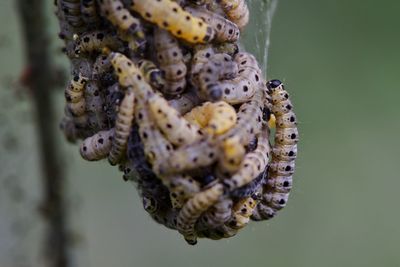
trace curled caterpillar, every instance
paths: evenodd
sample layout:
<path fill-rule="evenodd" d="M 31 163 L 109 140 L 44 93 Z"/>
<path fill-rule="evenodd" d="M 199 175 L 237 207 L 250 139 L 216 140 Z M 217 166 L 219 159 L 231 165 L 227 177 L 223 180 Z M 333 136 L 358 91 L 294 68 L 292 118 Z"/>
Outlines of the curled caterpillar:
<path fill-rule="evenodd" d="M 193 109 L 189 112 L 185 114 L 184 118 L 190 122 L 196 124 L 206 132 L 212 135 L 219 135 L 224 133 L 233 127 L 236 123 L 237 117 L 235 109 L 231 106 L 225 102 L 221 101 L 214 103 L 210 102 L 206 102 L 200 106 Z"/>
<path fill-rule="evenodd" d="M 230 56 L 222 53 L 211 56 L 207 63 L 204 64 L 201 70 L 198 75 L 198 79 L 200 87 L 200 91 L 209 99 L 212 101 L 217 101 L 221 99 L 223 95 L 222 87 L 220 86 L 219 81 L 221 79 L 228 79 L 232 78 L 236 76 L 238 72 L 238 67 L 236 63 L 232 61 Z"/>
<path fill-rule="evenodd" d="M 232 207 L 233 203 L 232 199 L 228 198 L 224 198 L 219 201 L 213 206 L 205 212 L 203 214 L 200 218 L 196 226 L 196 230 L 201 233 L 203 231 L 209 229 L 214 229 L 222 225 L 230 219 L 232 214 Z"/>
<path fill-rule="evenodd" d="M 98 22 L 99 24 L 99 18 L 96 4 L 96 0 L 81 0 L 81 9 L 82 19 L 85 23 L 87 25 L 96 25 Z"/>
<path fill-rule="evenodd" d="M 154 29 L 154 43 L 156 52 L 156 56 L 161 70 L 163 71 L 163 75 L 167 82 L 165 84 L 161 89 L 164 93 L 170 96 L 180 95 L 184 90 L 186 86 L 186 78 L 187 68 L 183 60 L 183 55 L 180 47 L 178 42 L 175 37 L 174 37 L 166 31 L 161 29 Z"/>
<path fill-rule="evenodd" d="M 249 18 L 249 10 L 247 5 L 246 0 L 221 0 L 220 3 L 222 8 L 225 12 L 229 20 L 230 20 L 238 26 L 241 30 L 248 24 Z"/>
<path fill-rule="evenodd" d="M 177 226 L 178 230 L 184 237 L 188 244 L 195 245 L 197 242 L 197 238 L 195 228 L 195 224 L 198 219 L 205 211 L 216 203 L 223 193 L 223 186 L 220 184 L 215 184 L 215 185 L 196 194 L 190 199 L 186 203 L 182 208 L 179 213 L 177 220 Z"/>
<path fill-rule="evenodd" d="M 224 184 L 227 186 L 230 191 L 237 188 L 241 187 L 249 183 L 263 172 L 267 166 L 270 158 L 270 150 L 271 150 L 269 142 L 269 131 L 265 128 L 261 133 L 258 140 L 257 148 L 253 151 L 245 155 L 245 156 L 240 169 L 233 176 L 229 178 L 224 180 Z"/>
<path fill-rule="evenodd" d="M 235 42 L 239 39 L 240 33 L 238 26 L 226 19 L 222 16 L 216 13 L 210 11 L 204 8 L 197 7 L 197 8 L 190 7 L 186 7 L 185 10 L 186 10 L 193 15 L 202 19 L 207 23 L 213 28 L 215 32 L 215 36 L 214 40 L 218 42 Z"/>
<path fill-rule="evenodd" d="M 162 131 L 166 137 L 172 144 L 180 146 L 185 145 L 191 144 L 197 141 L 202 137 L 202 133 L 197 126 L 191 124 L 184 118 L 173 108 L 169 105 L 167 101 L 162 97 L 154 94 L 149 100 L 148 104 L 151 111 L 156 124 Z"/>
<path fill-rule="evenodd" d="M 120 0 L 99 0 L 102 15 L 106 17 L 109 21 L 121 31 L 120 35 L 122 39 L 128 43 L 130 48 L 134 51 L 140 47 L 143 47 L 146 41 L 144 31 L 143 33 L 143 28 L 139 19 L 134 17 L 124 6 Z"/>
<path fill-rule="evenodd" d="M 191 15 L 190 13 L 182 9 L 179 4 L 171 0 L 132 0 L 131 9 L 139 13 L 147 21 L 157 24 L 159 27 L 167 30 L 176 37 L 181 38 L 191 43 L 206 43 L 213 39 L 214 35 L 214 31 L 211 26 L 204 22 L 200 19 Z"/>
<path fill-rule="evenodd" d="M 222 99 L 227 102 L 232 104 L 236 104 L 246 102 L 251 99 L 255 92 L 263 83 L 261 70 L 258 65 L 257 61 L 255 57 L 249 53 L 245 52 L 241 52 L 235 55 L 234 60 L 237 64 L 239 68 L 237 76 L 233 79 L 220 82 L 219 85 L 222 91 Z"/>
<path fill-rule="evenodd" d="M 160 90 L 161 89 L 165 86 L 166 86 L 166 82 L 163 77 L 162 72 L 152 61 L 144 59 L 143 59 L 138 62 L 138 66 L 144 77 L 147 83 L 149 83 L 152 87 Z"/>
<path fill-rule="evenodd" d="M 77 56 L 86 54 L 97 53 L 101 52 L 106 47 L 112 50 L 117 50 L 122 47 L 122 43 L 114 36 L 109 33 L 101 31 L 96 30 L 94 31 L 88 32 L 80 36 L 76 36 L 75 39 L 76 39 L 74 51 Z"/>
<path fill-rule="evenodd" d="M 294 172 L 295 165 L 295 161 L 297 154 L 297 144 L 299 136 L 298 133 L 296 116 L 293 110 L 293 106 L 289 98 L 289 96 L 282 83 L 278 80 L 272 80 L 267 83 L 267 87 L 270 93 L 272 102 L 272 112 L 276 118 L 276 124 L 275 143 L 272 152 L 272 158 L 268 174 L 269 178 L 267 184 L 264 186 L 262 202 L 259 209 L 259 219 L 269 219 L 273 217 L 277 211 L 281 209 L 286 205 L 292 184 L 292 176 Z"/>
<path fill-rule="evenodd" d="M 132 91 L 128 90 L 125 95 L 122 101 L 116 118 L 115 127 L 115 132 L 114 136 L 111 150 L 108 159 L 111 165 L 116 165 L 121 159 L 125 154 L 126 149 L 129 136 L 133 122 L 134 112 L 134 101 L 135 97 Z"/>
<path fill-rule="evenodd" d="M 100 160 L 107 157 L 110 151 L 112 145 L 112 141 L 114 133 L 114 128 L 109 130 L 99 132 L 90 137 L 86 138 L 83 142 L 80 147 L 80 153 L 82 157 L 86 160 L 91 161 L 95 161 Z"/>

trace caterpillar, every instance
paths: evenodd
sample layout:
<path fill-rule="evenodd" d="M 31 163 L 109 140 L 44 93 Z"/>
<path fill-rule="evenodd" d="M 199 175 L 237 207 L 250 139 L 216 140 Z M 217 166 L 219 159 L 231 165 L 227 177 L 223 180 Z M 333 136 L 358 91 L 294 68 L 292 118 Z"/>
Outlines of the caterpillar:
<path fill-rule="evenodd" d="M 222 54 L 216 54 L 211 57 L 208 62 L 203 65 L 202 70 L 198 73 L 198 78 L 200 89 L 203 95 L 207 98 L 212 101 L 217 101 L 221 99 L 223 95 L 222 87 L 220 86 L 218 81 L 221 79 L 228 79 L 232 78 L 236 76 L 238 72 L 238 68 L 236 63 L 232 62 L 231 58 L 229 55 L 221 53 Z"/>
<path fill-rule="evenodd" d="M 237 198 L 239 198 L 248 197 L 253 195 L 261 189 L 262 185 L 268 181 L 267 176 L 267 168 L 265 168 L 263 172 L 262 172 L 254 179 L 250 182 L 243 186 L 233 190 L 230 192 L 230 196 Z"/>
<path fill-rule="evenodd" d="M 186 92 L 181 95 L 178 98 L 174 98 L 168 101 L 169 105 L 178 111 L 181 115 L 186 113 L 191 110 L 201 102 L 201 101 L 197 94 L 194 90 L 187 90 Z"/>
<path fill-rule="evenodd" d="M 257 61 L 255 57 L 249 53 L 245 52 L 241 52 L 235 55 L 234 60 L 239 67 L 238 74 L 234 79 L 220 82 L 219 86 L 222 90 L 222 99 L 227 102 L 232 104 L 236 104 L 245 102 L 249 101 L 254 94 L 256 90 L 260 87 L 263 82 L 262 77 L 262 72 L 258 65 Z"/>
<path fill-rule="evenodd" d="M 96 4 L 96 0 L 81 0 L 81 11 L 82 19 L 86 25 L 95 25 L 99 23 L 99 18 Z"/>
<path fill-rule="evenodd" d="M 121 31 L 120 36 L 124 41 L 128 42 L 130 48 L 135 52 L 138 48 L 143 49 L 146 42 L 145 35 L 142 25 L 139 19 L 134 17 L 124 6 L 120 0 L 99 0 L 102 15 Z"/>
<path fill-rule="evenodd" d="M 160 173 L 167 174 L 180 173 L 186 171 L 191 170 L 202 167 L 206 167 L 212 164 L 216 161 L 219 150 L 214 141 L 208 139 L 204 139 L 192 144 L 188 146 L 184 146 L 177 149 L 172 152 L 169 157 L 159 164 L 158 169 Z"/>
<path fill-rule="evenodd" d="M 211 26 L 204 22 L 200 19 L 191 15 L 190 13 L 182 9 L 179 4 L 171 0 L 132 0 L 131 9 L 137 12 L 146 20 L 159 26 L 159 27 L 167 30 L 176 37 L 181 38 L 190 43 L 206 43 L 212 40 L 214 36 L 214 31 Z"/>
<path fill-rule="evenodd" d="M 84 23 L 82 19 L 81 13 L 80 2 L 82 0 L 61 0 L 57 3 L 59 3 L 59 9 L 62 13 L 66 21 L 73 27 L 78 28 L 82 27 Z"/>
<path fill-rule="evenodd" d="M 295 165 L 295 161 L 297 154 L 297 145 L 299 137 L 298 133 L 296 116 L 293 110 L 293 106 L 290 100 L 289 95 L 285 89 L 281 81 L 277 80 L 272 80 L 267 83 L 267 87 L 271 96 L 272 104 L 272 112 L 276 118 L 276 122 L 275 143 L 272 152 L 272 158 L 268 174 L 269 178 L 267 184 L 264 186 L 262 204 L 260 205 L 265 205 L 264 209 L 264 213 L 259 212 L 261 215 L 259 219 L 268 219 L 273 217 L 277 211 L 281 209 L 286 205 L 292 184 L 292 176 L 294 172 Z"/>
<path fill-rule="evenodd" d="M 178 230 L 184 237 L 188 244 L 195 245 L 197 242 L 195 227 L 196 222 L 201 215 L 203 213 L 209 208 L 214 205 L 223 194 L 223 186 L 218 183 L 209 188 L 202 191 L 196 194 L 190 199 L 186 203 L 182 208 L 179 213 L 177 220 L 177 226 Z"/>
<path fill-rule="evenodd" d="M 133 123 L 134 111 L 134 101 L 135 97 L 132 91 L 128 90 L 125 95 L 119 107 L 119 110 L 116 118 L 115 127 L 115 132 L 114 136 L 111 150 L 108 159 L 111 165 L 116 165 L 121 159 L 125 154 L 128 140 L 131 129 Z"/>
<path fill-rule="evenodd" d="M 215 35 L 214 40 L 217 42 L 235 42 L 239 39 L 240 35 L 240 31 L 238 27 L 233 23 L 222 16 L 216 13 L 210 11 L 204 8 L 197 7 L 197 8 L 190 7 L 186 7 L 185 10 L 192 14 L 192 15 L 200 18 L 214 29 Z"/>
<path fill-rule="evenodd" d="M 183 55 L 180 47 L 178 42 L 175 37 L 174 37 L 166 31 L 161 29 L 154 29 L 154 43 L 156 52 L 156 56 L 161 70 L 163 71 L 163 75 L 167 82 L 161 89 L 162 92 L 170 96 L 180 95 L 184 90 L 186 86 L 186 78 L 187 68 L 183 60 Z"/>
<path fill-rule="evenodd" d="M 70 113 L 76 126 L 81 126 L 85 125 L 87 120 L 86 111 L 86 104 L 85 100 L 84 93 L 85 86 L 88 80 L 88 79 L 80 74 L 74 76 L 72 80 L 69 83 L 65 90 L 65 98 L 67 103 L 66 106 L 66 113 Z"/>
<path fill-rule="evenodd" d="M 84 140 L 80 147 L 80 153 L 82 157 L 86 160 L 91 161 L 95 161 L 100 160 L 107 157 L 110 151 L 112 145 L 112 141 L 114 133 L 114 128 L 109 130 L 101 131 L 89 137 Z"/>
<path fill-rule="evenodd" d="M 192 125 L 184 118 L 173 108 L 169 105 L 167 101 L 162 97 L 154 94 L 148 101 L 148 104 L 151 111 L 156 124 L 165 135 L 168 140 L 173 144 L 179 146 L 191 144 L 197 141 L 202 137 L 202 133 L 196 125 Z"/>
<path fill-rule="evenodd" d="M 196 194 L 200 191 L 200 183 L 195 180 L 189 176 L 185 175 L 176 175 L 162 179 L 166 181 L 165 184 L 169 189 L 172 208 L 177 209 L 182 208 L 185 202 Z"/>
<path fill-rule="evenodd" d="M 144 59 L 141 59 L 138 63 L 138 67 L 139 69 L 142 73 L 143 74 L 146 81 L 148 83 L 154 88 L 159 90 L 166 86 L 166 81 L 164 80 L 162 72 L 152 61 Z"/>
<path fill-rule="evenodd" d="M 246 0 L 221 0 L 220 3 L 222 8 L 225 12 L 229 20 L 230 20 L 238 26 L 241 30 L 248 24 L 249 18 L 249 10 L 247 5 Z"/>
<path fill-rule="evenodd" d="M 212 47 L 208 45 L 197 45 L 194 50 L 195 50 L 192 60 L 191 68 L 190 73 L 190 79 L 192 84 L 195 85 L 198 83 L 198 76 L 202 69 L 205 63 L 206 64 L 209 60 L 209 58 L 215 54 L 213 47 Z"/>
<path fill-rule="evenodd" d="M 244 186 L 250 182 L 263 172 L 269 163 L 270 155 L 269 133 L 268 129 L 264 129 L 261 133 L 258 140 L 257 148 L 252 152 L 246 154 L 241 165 L 241 168 L 233 176 L 229 178 L 224 180 L 224 184 L 230 191 L 237 188 Z"/>
<path fill-rule="evenodd" d="M 111 69 L 112 67 L 111 62 L 108 56 L 102 54 L 98 56 L 93 64 L 92 78 L 95 80 L 101 80 L 103 76 L 107 74 Z"/>
<path fill-rule="evenodd" d="M 235 109 L 231 106 L 225 102 L 221 101 L 214 103 L 210 102 L 206 102 L 199 106 L 193 109 L 189 112 L 185 114 L 184 118 L 190 122 L 198 125 L 204 131 L 209 134 L 214 135 L 219 135 L 224 133 L 233 127 L 236 123 L 237 118 Z"/>
<path fill-rule="evenodd" d="M 97 30 L 85 33 L 80 36 L 76 35 L 75 40 L 76 38 L 74 51 L 77 56 L 81 56 L 87 54 L 102 52 L 102 50 L 106 47 L 112 50 L 117 50 L 122 47 L 122 43 L 114 36 L 109 33 L 102 31 Z"/>
<path fill-rule="evenodd" d="M 232 199 L 228 198 L 223 198 L 223 199 L 219 201 L 213 206 L 205 212 L 203 214 L 198 221 L 197 225 L 196 226 L 196 231 L 201 232 L 208 229 L 214 229 L 222 225 L 230 219 L 232 214 L 232 207 L 233 203 Z"/>

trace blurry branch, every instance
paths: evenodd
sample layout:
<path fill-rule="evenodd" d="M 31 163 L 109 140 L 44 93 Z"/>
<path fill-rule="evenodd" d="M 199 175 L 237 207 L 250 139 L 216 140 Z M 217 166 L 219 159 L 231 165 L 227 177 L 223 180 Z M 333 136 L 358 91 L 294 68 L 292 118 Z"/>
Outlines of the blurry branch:
<path fill-rule="evenodd" d="M 30 73 L 28 86 L 31 88 L 33 104 L 36 110 L 37 132 L 39 143 L 41 161 L 41 165 L 43 173 L 43 197 L 41 205 L 42 214 L 47 225 L 47 235 L 45 241 L 45 259 L 48 266 L 55 267 L 64 267 L 69 265 L 67 256 L 66 215 L 63 190 L 64 182 L 64 173 L 61 167 L 61 154 L 56 142 L 56 135 L 54 127 L 54 117 L 55 111 L 52 99 L 52 93 L 54 85 L 52 77 L 54 70 L 50 55 L 50 45 L 47 30 L 49 25 L 46 19 L 45 14 L 44 4 L 49 2 L 42 0 L 18 0 L 17 5 L 20 16 L 22 31 L 25 41 L 25 51 L 27 63 Z"/>

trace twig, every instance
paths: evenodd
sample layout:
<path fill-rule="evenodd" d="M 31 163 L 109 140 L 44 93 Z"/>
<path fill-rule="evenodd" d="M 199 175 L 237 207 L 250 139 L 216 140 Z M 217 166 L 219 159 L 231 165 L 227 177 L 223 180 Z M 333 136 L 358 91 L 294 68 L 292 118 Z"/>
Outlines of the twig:
<path fill-rule="evenodd" d="M 53 85 L 51 77 L 54 68 L 50 56 L 49 41 L 47 33 L 48 23 L 46 20 L 44 6 L 45 1 L 41 0 L 18 0 L 17 3 L 22 27 L 22 31 L 25 41 L 25 47 L 27 63 L 31 73 L 29 83 L 33 98 L 33 103 L 36 109 L 37 130 L 41 155 L 41 163 L 43 174 L 43 196 L 41 208 L 44 219 L 47 224 L 47 234 L 45 242 L 45 258 L 48 266 L 55 267 L 64 267 L 68 266 L 66 229 L 66 214 L 63 191 L 64 181 L 64 173 L 61 167 L 61 155 L 56 143 L 56 138 L 53 125 L 54 119 L 54 110 L 52 98 Z"/>

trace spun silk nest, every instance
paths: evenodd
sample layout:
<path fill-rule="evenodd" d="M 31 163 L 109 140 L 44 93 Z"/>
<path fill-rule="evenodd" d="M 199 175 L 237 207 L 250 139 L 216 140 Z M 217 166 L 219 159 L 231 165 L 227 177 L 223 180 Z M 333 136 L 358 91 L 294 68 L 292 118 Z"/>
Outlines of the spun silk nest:
<path fill-rule="evenodd" d="M 61 31 L 59 35 L 65 42 L 64 51 L 71 63 L 71 79 L 65 90 L 65 115 L 60 125 L 68 141 L 80 143 L 80 154 L 84 160 L 95 161 L 107 158 L 110 164 L 119 166 L 125 180 L 134 182 L 142 199 L 144 208 L 155 221 L 179 232 L 189 244 L 197 244 L 197 238 L 221 239 L 234 236 L 251 221 L 269 220 L 286 205 L 291 188 L 297 152 L 298 135 L 296 117 L 288 94 L 279 80 L 266 81 L 255 57 L 238 46 L 239 38 L 249 19 L 249 11 L 245 0 L 193 1 L 149 0 L 57 0 L 56 7 Z"/>

